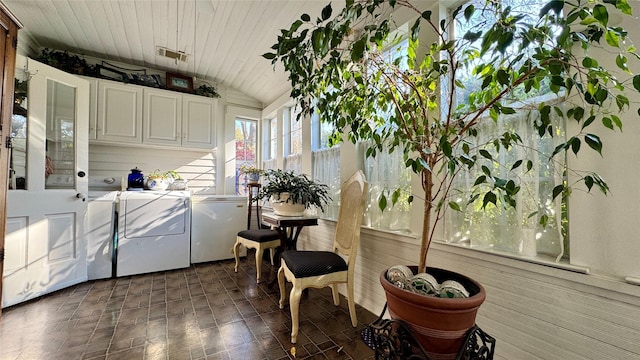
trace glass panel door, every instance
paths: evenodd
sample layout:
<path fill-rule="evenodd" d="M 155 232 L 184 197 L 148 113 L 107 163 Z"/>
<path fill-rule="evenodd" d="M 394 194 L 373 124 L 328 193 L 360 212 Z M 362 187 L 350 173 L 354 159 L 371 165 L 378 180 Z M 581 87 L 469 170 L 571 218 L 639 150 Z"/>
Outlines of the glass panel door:
<path fill-rule="evenodd" d="M 75 151 L 75 139 L 76 107 L 75 103 L 76 95 L 76 88 L 48 79 L 47 84 L 47 99 L 46 122 L 47 135 L 45 147 L 46 151 L 45 168 L 45 189 L 72 189 L 76 187 L 74 174 L 76 166 Z"/>

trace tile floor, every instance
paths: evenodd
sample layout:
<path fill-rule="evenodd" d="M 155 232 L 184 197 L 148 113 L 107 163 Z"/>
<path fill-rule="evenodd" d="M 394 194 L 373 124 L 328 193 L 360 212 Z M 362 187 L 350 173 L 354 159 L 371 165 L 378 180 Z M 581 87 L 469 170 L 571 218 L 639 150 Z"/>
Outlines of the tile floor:
<path fill-rule="evenodd" d="M 28 302 L 4 309 L 0 323 L 0 360 L 31 359 L 238 359 L 292 359 L 290 337 L 290 317 L 288 304 L 283 311 L 278 308 L 279 293 L 276 285 L 270 288 L 267 283 L 256 284 L 253 256 L 242 260 L 241 268 L 237 274 L 233 271 L 234 261 L 199 264 L 185 269 L 83 283 Z M 311 289 L 301 302 L 300 327 L 295 359 L 374 359 L 374 354 L 361 340 L 360 331 L 375 319 L 376 315 L 357 306 L 359 327 L 351 327 L 345 298 L 341 296 L 341 304 L 337 307 L 332 304 L 330 288 Z M 275 278 L 275 271 L 265 262 L 262 279 Z"/>

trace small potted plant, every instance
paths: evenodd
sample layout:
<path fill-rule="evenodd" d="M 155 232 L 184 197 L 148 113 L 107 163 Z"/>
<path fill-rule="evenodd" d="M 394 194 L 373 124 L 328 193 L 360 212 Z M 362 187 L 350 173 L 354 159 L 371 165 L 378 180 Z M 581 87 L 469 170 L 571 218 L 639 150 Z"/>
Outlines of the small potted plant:
<path fill-rule="evenodd" d="M 252 165 L 242 165 L 240 171 L 241 169 L 241 173 L 246 174 L 248 183 L 253 184 L 255 184 L 259 182 L 260 177 L 263 173 L 263 170 L 257 168 Z"/>
<path fill-rule="evenodd" d="M 307 208 L 314 206 L 324 210 L 324 207 L 330 199 L 328 192 L 328 186 L 324 184 L 318 183 L 310 179 L 304 174 L 296 174 L 292 171 L 277 170 L 268 170 L 264 173 L 265 177 L 265 184 L 259 191 L 257 198 L 270 202 L 276 214 L 288 216 L 301 216 Z"/>

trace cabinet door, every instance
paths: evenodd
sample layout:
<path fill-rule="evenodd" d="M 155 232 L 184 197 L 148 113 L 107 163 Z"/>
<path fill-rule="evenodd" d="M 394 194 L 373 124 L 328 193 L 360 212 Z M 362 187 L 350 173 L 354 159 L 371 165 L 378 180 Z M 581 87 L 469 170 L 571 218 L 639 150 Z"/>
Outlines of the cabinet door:
<path fill-rule="evenodd" d="M 163 145 L 181 145 L 181 139 L 182 95 L 177 93 L 163 90 L 151 89 L 144 89 L 144 108 L 143 115 L 144 119 L 143 128 L 144 134 L 143 143 Z"/>
<path fill-rule="evenodd" d="M 79 77 L 88 81 L 90 90 L 89 93 L 89 133 L 88 140 L 97 140 L 97 105 L 98 99 L 97 95 L 98 91 L 98 80 L 95 78 L 84 76 L 79 76 Z"/>
<path fill-rule="evenodd" d="M 141 143 L 142 139 L 142 98 L 143 92 L 141 86 L 123 84 L 104 80 L 98 80 L 98 96 L 97 117 L 98 121 L 97 136 L 97 140 L 104 140 L 131 143 Z"/>
<path fill-rule="evenodd" d="M 183 95 L 183 103 L 182 130 L 183 134 L 182 145 L 184 147 L 205 148 L 210 149 L 214 147 L 215 143 L 215 122 L 217 110 L 217 99 L 198 96 Z"/>

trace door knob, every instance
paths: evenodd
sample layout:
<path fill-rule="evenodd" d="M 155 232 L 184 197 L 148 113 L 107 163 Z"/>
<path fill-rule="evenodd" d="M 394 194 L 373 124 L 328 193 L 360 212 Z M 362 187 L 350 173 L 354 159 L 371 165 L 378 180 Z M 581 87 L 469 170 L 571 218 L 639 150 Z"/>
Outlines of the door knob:
<path fill-rule="evenodd" d="M 85 176 L 87 174 L 83 171 L 79 171 L 77 174 L 79 178 L 80 177 L 81 178 Z"/>

